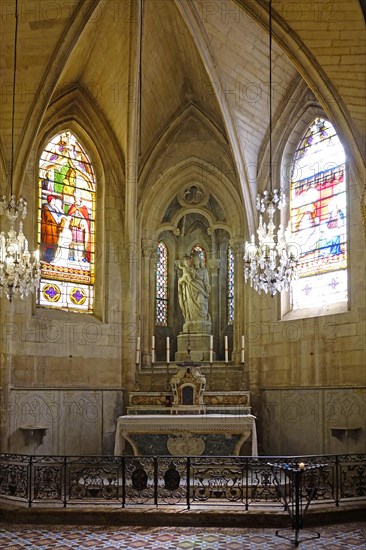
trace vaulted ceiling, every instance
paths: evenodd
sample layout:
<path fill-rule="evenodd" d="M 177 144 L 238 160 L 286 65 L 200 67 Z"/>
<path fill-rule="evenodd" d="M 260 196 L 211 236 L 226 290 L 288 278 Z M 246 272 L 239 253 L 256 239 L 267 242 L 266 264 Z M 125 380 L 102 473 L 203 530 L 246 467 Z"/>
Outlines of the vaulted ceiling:
<path fill-rule="evenodd" d="M 25 164 L 45 115 L 53 100 L 66 91 L 75 88 L 84 90 L 114 136 L 124 158 L 127 154 L 130 110 L 138 109 L 139 157 L 143 163 L 179 113 L 193 103 L 219 128 L 231 151 L 233 163 L 238 167 L 238 184 L 248 208 L 254 199 L 261 153 L 268 140 L 269 113 L 268 104 L 269 61 L 268 56 L 268 0 L 228 0 L 208 2 L 204 0 L 89 0 L 72 0 L 57 3 L 37 2 L 32 10 L 29 3 L 19 0 L 15 121 L 15 146 L 20 164 Z M 293 91 L 303 78 L 326 109 L 325 90 L 330 91 L 330 116 L 340 114 L 339 128 L 346 138 L 353 137 L 360 153 L 364 136 L 365 64 L 361 62 L 364 26 L 359 0 L 335 1 L 332 13 L 323 11 L 318 1 L 301 3 L 273 0 L 274 19 L 273 70 L 273 119 L 279 116 L 291 99 Z M 0 103 L 0 140 L 2 168 L 9 166 L 11 154 L 11 123 L 14 40 L 14 10 L 8 1 L 0 17 L 2 97 Z M 334 43 L 334 55 L 325 54 L 321 44 L 327 47 Z M 353 77 L 355 93 L 350 94 L 349 82 Z M 325 88 L 316 88 L 322 76 Z M 351 69 L 358 61 L 357 70 L 352 77 Z"/>

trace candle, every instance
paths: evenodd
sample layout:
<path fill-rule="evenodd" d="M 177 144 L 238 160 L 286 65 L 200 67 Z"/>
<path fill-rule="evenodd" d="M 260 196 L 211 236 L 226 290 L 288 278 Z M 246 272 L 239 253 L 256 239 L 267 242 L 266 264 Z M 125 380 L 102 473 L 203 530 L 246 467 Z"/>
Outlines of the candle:
<path fill-rule="evenodd" d="M 152 352 L 151 359 L 152 363 L 155 363 L 155 337 L 153 334 L 152 339 Z"/>
<path fill-rule="evenodd" d="M 213 337 L 214 336 L 210 335 L 210 351 L 209 360 L 211 364 L 213 361 Z"/>
<path fill-rule="evenodd" d="M 166 339 L 166 359 L 168 365 L 170 361 L 170 339 L 168 336 Z"/>
<path fill-rule="evenodd" d="M 241 362 L 244 363 L 245 361 L 245 339 L 244 335 L 242 335 L 241 342 Z"/>
<path fill-rule="evenodd" d="M 225 335 L 224 339 L 225 349 L 225 362 L 228 363 L 228 336 Z"/>
<path fill-rule="evenodd" d="M 303 462 L 299 463 L 299 468 L 300 470 L 304 470 L 305 468 L 305 466 Z"/>
<path fill-rule="evenodd" d="M 140 337 L 137 337 L 137 341 L 136 354 L 136 364 L 139 364 L 140 362 Z"/>

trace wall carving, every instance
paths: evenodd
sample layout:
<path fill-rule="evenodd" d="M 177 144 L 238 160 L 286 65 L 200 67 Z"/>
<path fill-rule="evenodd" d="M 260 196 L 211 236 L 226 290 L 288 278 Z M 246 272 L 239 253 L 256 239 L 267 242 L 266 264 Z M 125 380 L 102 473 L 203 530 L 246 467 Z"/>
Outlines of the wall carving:
<path fill-rule="evenodd" d="M 10 394 L 9 408 L 10 412 L 10 424 L 9 428 L 10 452 L 40 454 L 110 454 L 113 450 L 115 426 L 115 420 L 122 412 L 122 390 L 46 390 L 38 389 L 36 390 L 12 390 Z M 41 429 L 45 431 L 42 439 L 29 438 L 29 432 Z"/>
<path fill-rule="evenodd" d="M 276 389 L 262 390 L 261 409 L 259 416 L 262 436 L 262 453 L 270 455 L 323 454 L 352 453 L 365 452 L 366 420 L 366 388 L 349 388 L 345 389 L 327 388 L 297 388 L 293 390 Z"/>

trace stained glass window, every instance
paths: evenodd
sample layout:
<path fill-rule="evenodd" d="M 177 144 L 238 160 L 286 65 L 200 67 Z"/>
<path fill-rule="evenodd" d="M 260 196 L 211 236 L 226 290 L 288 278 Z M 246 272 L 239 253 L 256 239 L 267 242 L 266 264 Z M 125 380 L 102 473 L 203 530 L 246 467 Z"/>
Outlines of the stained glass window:
<path fill-rule="evenodd" d="M 41 275 L 37 304 L 44 307 L 78 311 L 89 313 L 93 311 L 94 260 L 95 252 L 95 211 L 96 185 L 94 171 L 88 155 L 76 136 L 67 131 L 54 137 L 46 146 L 39 161 L 39 196 L 38 219 L 38 240 L 40 253 Z"/>
<path fill-rule="evenodd" d="M 158 254 L 156 276 L 156 324 L 160 326 L 167 326 L 168 318 L 168 252 L 167 247 L 163 241 L 158 242 Z"/>
<path fill-rule="evenodd" d="M 297 309 L 329 305 L 347 300 L 347 202 L 345 168 L 345 156 L 343 148 L 332 124 L 328 121 L 318 117 L 308 129 L 300 143 L 296 152 L 294 161 L 291 186 L 291 221 L 292 231 L 300 250 L 299 279 L 292 285 L 292 308 Z"/>
<path fill-rule="evenodd" d="M 199 245 L 196 245 L 192 248 L 191 253 L 191 258 L 194 254 L 198 254 L 199 255 L 203 266 L 206 267 L 206 253 L 204 248 L 203 247 Z"/>
<path fill-rule="evenodd" d="M 234 260 L 234 254 L 232 248 L 228 246 L 227 259 L 227 275 L 228 279 L 227 280 L 228 284 L 227 289 L 227 297 L 228 319 L 228 324 L 233 324 L 234 320 Z"/>

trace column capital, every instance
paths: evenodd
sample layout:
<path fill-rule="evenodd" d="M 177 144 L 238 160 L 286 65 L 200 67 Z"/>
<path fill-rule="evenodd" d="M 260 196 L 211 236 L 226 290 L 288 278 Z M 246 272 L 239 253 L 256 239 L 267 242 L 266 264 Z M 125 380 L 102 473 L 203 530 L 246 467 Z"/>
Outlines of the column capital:
<path fill-rule="evenodd" d="M 156 251 L 158 244 L 158 242 L 151 239 L 141 239 L 141 245 L 142 253 L 143 257 L 154 257 L 155 254 L 156 256 Z"/>
<path fill-rule="evenodd" d="M 211 275 L 216 275 L 218 272 L 220 268 L 221 260 L 219 259 L 209 259 L 207 262 L 207 264 L 209 271 Z"/>
<path fill-rule="evenodd" d="M 235 255 L 242 254 L 244 257 L 244 238 L 242 237 L 236 237 L 229 240 L 229 244 Z"/>

